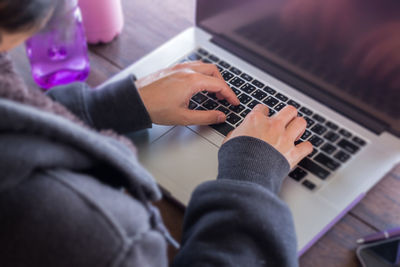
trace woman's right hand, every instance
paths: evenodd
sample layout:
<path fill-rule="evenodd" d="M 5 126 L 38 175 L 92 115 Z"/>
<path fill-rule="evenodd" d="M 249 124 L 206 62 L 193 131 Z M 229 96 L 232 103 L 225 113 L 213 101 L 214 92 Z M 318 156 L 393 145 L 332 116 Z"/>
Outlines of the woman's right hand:
<path fill-rule="evenodd" d="M 196 110 L 190 110 L 188 107 L 191 97 L 197 93 L 204 91 L 215 93 L 217 98 L 221 100 L 226 99 L 231 105 L 239 105 L 240 103 L 233 91 L 224 80 L 214 64 L 206 64 L 199 61 L 181 63 L 174 66 L 157 72 L 136 81 L 136 85 L 141 98 L 150 116 L 153 123 L 164 125 L 206 125 L 220 123 L 226 121 L 226 116 L 223 112 L 216 110 L 208 110 L 204 111 Z"/>
<path fill-rule="evenodd" d="M 226 142 L 233 138 L 241 136 L 248 136 L 260 139 L 266 142 L 272 146 L 286 158 L 291 168 L 295 166 L 305 157 L 312 152 L 313 148 L 310 142 L 306 141 L 296 145 L 294 143 L 304 132 L 306 128 L 306 121 L 301 117 L 297 117 L 297 110 L 292 106 L 288 106 L 283 109 L 277 114 L 272 117 L 268 117 L 269 110 L 267 106 L 259 104 L 247 116 L 239 127 L 238 127 L 229 134 L 223 142 Z"/>

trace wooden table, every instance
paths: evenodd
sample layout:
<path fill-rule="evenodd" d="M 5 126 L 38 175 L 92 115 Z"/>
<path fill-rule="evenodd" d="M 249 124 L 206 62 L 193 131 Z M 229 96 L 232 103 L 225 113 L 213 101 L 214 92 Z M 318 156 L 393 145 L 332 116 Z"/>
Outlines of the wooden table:
<path fill-rule="evenodd" d="M 90 46 L 90 56 L 92 71 L 87 82 L 94 87 L 100 84 L 110 77 L 140 58 L 194 23 L 194 12 L 195 0 L 180 1 L 176 0 L 149 0 L 145 1 L 123 0 L 125 19 L 125 28 L 123 34 L 109 45 Z M 300 266 L 322 266 L 326 267 L 333 266 L 359 266 L 354 251 L 356 247 L 355 239 L 378 230 L 398 226 L 400 221 L 400 165 L 398 165 L 389 173 L 369 192 L 365 198 L 342 219 L 308 251 L 300 259 Z M 180 241 L 183 215 L 184 211 L 176 205 L 167 200 L 163 200 L 156 204 L 161 210 L 166 224 L 175 238 Z M 30 71 L 23 47 L 19 47 L 11 53 L 17 68 L 29 86 L 36 87 L 30 75 Z M 176 251 L 169 247 L 169 255 L 171 260 Z"/>

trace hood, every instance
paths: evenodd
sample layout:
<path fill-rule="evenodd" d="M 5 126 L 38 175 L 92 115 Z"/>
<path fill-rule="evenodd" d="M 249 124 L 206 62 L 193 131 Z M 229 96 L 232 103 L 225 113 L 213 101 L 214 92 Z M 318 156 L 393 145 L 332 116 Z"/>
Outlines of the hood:
<path fill-rule="evenodd" d="M 0 192 L 15 186 L 32 176 L 34 172 L 49 169 L 66 169 L 78 171 L 93 170 L 100 174 L 104 168 L 108 170 L 107 175 L 113 175 L 111 183 L 125 188 L 134 195 L 144 195 L 150 200 L 158 200 L 161 196 L 160 190 L 151 175 L 140 165 L 135 154 L 123 144 L 113 138 L 101 135 L 96 132 L 78 125 L 60 116 L 43 111 L 36 108 L 9 100 L 0 97 Z"/>

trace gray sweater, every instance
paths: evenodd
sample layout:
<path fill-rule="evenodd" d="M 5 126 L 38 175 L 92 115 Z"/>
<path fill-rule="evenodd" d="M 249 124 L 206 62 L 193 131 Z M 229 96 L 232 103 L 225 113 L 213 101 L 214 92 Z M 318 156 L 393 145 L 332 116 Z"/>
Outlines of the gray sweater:
<path fill-rule="evenodd" d="M 169 235 L 163 225 L 158 212 L 150 203 L 162 196 L 152 176 L 140 165 L 134 152 L 117 139 L 102 135 L 90 129 L 79 125 L 61 116 L 44 111 L 38 108 L 0 97 L 0 266 L 167 266 L 167 240 Z M 202 184 L 194 191 L 189 205 L 186 210 L 181 249 L 174 261 L 173 266 L 297 266 L 296 241 L 290 210 L 277 195 L 282 181 L 289 171 L 289 164 L 282 155 L 265 142 L 249 137 L 238 137 L 224 144 L 219 151 L 219 173 L 216 180 Z M 131 77 L 95 90 L 81 83 L 53 89 L 48 93 L 52 98 L 64 105 L 88 125 L 97 129 L 112 129 L 120 133 L 125 133 L 151 126 L 151 121 L 138 94 Z"/>

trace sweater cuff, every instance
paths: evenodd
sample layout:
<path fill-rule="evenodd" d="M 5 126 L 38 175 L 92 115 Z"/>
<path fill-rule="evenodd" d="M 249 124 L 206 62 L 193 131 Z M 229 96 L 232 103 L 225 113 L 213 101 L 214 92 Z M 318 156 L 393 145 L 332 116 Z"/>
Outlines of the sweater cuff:
<path fill-rule="evenodd" d="M 89 92 L 86 96 L 88 111 L 96 128 L 101 129 L 113 129 L 118 132 L 122 133 L 126 133 L 139 130 L 146 128 L 151 128 L 152 124 L 151 119 L 137 90 L 134 81 L 134 76 L 133 75 Z"/>
<path fill-rule="evenodd" d="M 217 179 L 226 179 L 251 182 L 258 184 L 278 194 L 283 180 L 288 174 L 290 170 L 290 165 L 284 156 L 272 146 L 265 142 L 259 139 L 247 136 L 240 136 L 232 139 L 222 145 L 218 153 L 219 165 L 219 170 Z"/>

